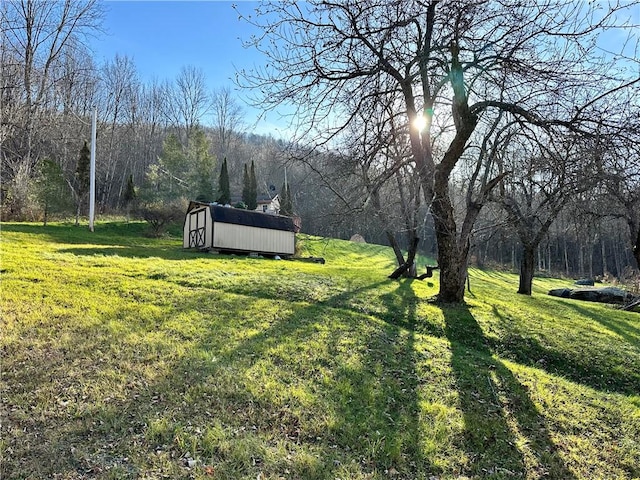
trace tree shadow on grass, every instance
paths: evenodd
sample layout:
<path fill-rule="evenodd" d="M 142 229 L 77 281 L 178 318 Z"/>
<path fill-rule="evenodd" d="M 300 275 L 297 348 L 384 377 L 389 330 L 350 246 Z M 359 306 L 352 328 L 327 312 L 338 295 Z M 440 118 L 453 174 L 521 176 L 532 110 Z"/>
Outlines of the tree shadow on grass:
<path fill-rule="evenodd" d="M 106 325 L 97 337 L 94 327 L 65 330 L 67 351 L 42 351 L 37 358 L 25 354 L 24 360 L 39 377 L 31 380 L 26 370 L 10 381 L 14 387 L 21 383 L 50 391 L 47 382 L 55 382 L 58 398 L 43 398 L 41 417 L 30 416 L 28 399 L 22 420 L 27 428 L 25 445 L 9 442 L 16 455 L 11 466 L 19 469 L 21 452 L 32 462 L 53 462 L 42 466 L 42 477 L 59 474 L 107 477 L 107 467 L 127 479 L 145 475 L 191 475 L 185 466 L 187 452 L 202 464 L 216 465 L 217 474 L 231 478 L 255 478 L 263 469 L 269 474 L 308 478 L 349 478 L 349 474 L 382 476 L 385 469 L 399 478 L 417 478 L 439 473 L 420 449 L 415 340 L 417 300 L 408 281 L 382 297 L 384 324 L 349 307 L 385 282 L 373 283 L 335 295 L 321 302 L 287 302 L 287 298 L 272 298 L 282 302 L 283 311 L 262 322 L 232 316 L 267 298 L 261 289 L 228 298 L 224 293 L 198 290 L 174 303 L 164 300 L 160 317 L 137 319 L 133 300 L 125 312 L 114 312 L 115 326 Z M 483 478 L 508 478 L 508 471 L 526 472 L 524 456 L 516 448 L 511 422 L 530 443 L 528 449 L 541 457 L 537 468 L 558 474 L 553 478 L 572 478 L 559 462 L 542 420 L 519 383 L 503 365 L 493 359 L 477 323 L 468 310 L 444 309 L 453 357 L 452 364 L 467 428 L 464 446 L 473 463 L 468 472 Z M 111 396 L 109 382 L 115 383 L 113 399 L 96 398 L 90 387 L 84 400 L 83 385 L 101 384 Z M 177 320 L 194 311 L 203 314 L 194 331 L 179 327 Z M 190 348 L 177 356 L 167 338 L 188 343 Z M 68 383 L 64 371 L 69 364 L 85 369 Z"/>
<path fill-rule="evenodd" d="M 60 253 L 68 253 L 77 256 L 88 257 L 111 256 L 116 256 L 130 258 L 160 258 L 164 260 L 180 260 L 182 261 L 192 259 L 201 258 L 204 254 L 197 254 L 183 250 L 179 246 L 171 247 L 139 246 L 105 246 L 103 247 L 71 248 L 61 249 L 57 251 Z"/>
<path fill-rule="evenodd" d="M 84 226 L 77 227 L 72 224 L 57 224 L 49 225 L 12 223 L 2 224 L 0 230 L 4 232 L 20 233 L 30 235 L 37 235 L 51 242 L 57 252 L 62 253 L 68 253 L 78 256 L 116 256 L 131 258 L 145 258 L 156 257 L 168 260 L 182 260 L 201 257 L 205 255 L 198 252 L 187 251 L 182 248 L 182 242 L 180 238 L 162 239 L 145 237 L 145 224 L 138 222 L 129 223 L 119 222 L 112 222 L 96 225 L 93 233 Z M 67 248 L 57 248 L 63 245 Z M 76 247 L 70 245 L 83 245 Z"/>
<path fill-rule="evenodd" d="M 627 312 L 629 318 L 625 320 L 621 320 L 613 319 L 606 315 L 595 312 L 588 308 L 579 304 L 579 300 L 570 300 L 565 303 L 580 314 L 597 322 L 618 335 L 637 350 L 640 350 L 640 315 L 636 312 Z M 609 307 L 613 309 L 615 307 Z"/>
<path fill-rule="evenodd" d="M 41 462 L 42 477 L 57 475 L 134 478 L 140 475 L 189 475 L 188 458 L 198 459 L 196 469 L 215 464 L 217 474 L 231 478 L 254 478 L 260 473 L 318 479 L 355 476 L 382 476 L 386 470 L 398 478 L 414 478 L 433 469 L 421 455 L 418 428 L 417 384 L 412 330 L 376 321 L 363 314 L 348 310 L 352 299 L 380 286 L 376 283 L 336 295 L 319 304 L 304 302 L 288 304 L 282 313 L 261 323 L 228 315 L 265 299 L 262 294 L 227 297 L 199 291 L 174 304 L 163 302 L 163 315 L 137 320 L 130 305 L 123 313 L 113 312 L 112 321 L 78 328 L 63 327 L 66 344 L 24 359 L 39 376 L 28 380 L 31 389 L 50 391 L 54 381 L 57 398 L 42 399 L 42 418 L 19 417 L 23 409 L 11 415 L 18 425 L 29 426 L 21 444 L 8 441 L 16 457 L 10 462 L 8 478 L 19 478 L 20 466 Z M 399 308 L 409 327 L 415 319 L 415 301 L 410 290 L 401 286 L 386 298 L 389 308 Z M 202 323 L 194 330 L 177 326 L 174 320 L 193 311 L 202 312 Z M 189 349 L 176 356 L 171 339 L 190 343 Z M 17 372 L 12 385 L 27 384 L 26 372 Z M 74 365 L 73 378 L 65 378 L 65 365 Z M 29 416 L 29 400 L 25 400 L 24 414 Z M 237 328 L 249 332 L 237 338 Z M 100 398 L 101 389 L 113 399 Z M 405 299 L 396 303 L 396 295 Z"/>
<path fill-rule="evenodd" d="M 529 396 L 527 390 L 504 364 L 492 356 L 488 340 L 467 306 L 442 306 L 446 324 L 446 336 L 450 342 L 452 355 L 451 364 L 456 381 L 460 404 L 465 420 L 465 445 L 470 461 L 468 474 L 482 478 L 518 478 L 527 476 L 533 471 L 550 478 L 567 479 L 575 478 L 560 456 L 547 428 L 545 420 L 536 408 Z"/>
<path fill-rule="evenodd" d="M 522 335 L 516 332 L 511 333 L 499 339 L 487 339 L 488 345 L 493 352 L 522 364 L 538 368 L 544 368 L 547 372 L 568 378 L 577 383 L 603 391 L 615 392 L 632 395 L 640 391 L 640 372 L 637 367 L 637 362 L 630 360 L 629 353 L 635 353 L 631 357 L 640 357 L 637 343 L 621 323 L 605 319 L 589 310 L 576 306 L 571 306 L 583 316 L 603 325 L 626 340 L 627 348 L 636 352 L 626 352 L 617 347 L 613 347 L 604 337 L 598 345 L 594 345 L 587 339 L 569 338 L 571 346 L 587 342 L 579 350 L 569 351 L 560 344 L 549 346 L 544 345 L 530 335 Z M 505 325 L 508 321 L 494 305 L 493 313 Z M 630 366 L 622 371 L 618 368 L 622 363 Z"/>
<path fill-rule="evenodd" d="M 136 237 L 140 238 L 144 238 L 144 232 L 147 227 L 145 223 L 139 222 L 111 222 L 96 224 L 93 232 L 89 231 L 87 225 L 76 226 L 72 223 L 56 223 L 45 226 L 41 224 L 29 223 L 3 223 L 0 227 L 2 231 L 44 236 L 48 239 L 61 243 L 77 244 L 81 243 L 112 244 L 115 238 L 123 237 L 128 238 Z"/>
<path fill-rule="evenodd" d="M 309 379 L 308 387 L 314 390 L 320 404 L 315 406 L 315 414 L 302 411 L 291 413 L 291 401 L 285 402 L 288 413 L 279 420 L 284 435 L 299 443 L 325 452 L 327 459 L 334 459 L 334 464 L 321 462 L 314 470 L 304 472 L 305 478 L 332 478 L 339 475 L 342 463 L 357 460 L 357 471 L 366 474 L 390 470 L 409 478 L 426 465 L 419 452 L 416 387 L 417 381 L 414 365 L 413 332 L 392 324 L 371 323 L 362 314 L 351 311 L 349 307 L 352 299 L 380 286 L 384 281 L 339 294 L 310 305 L 301 305 L 290 315 L 250 338 L 230 351 L 227 358 L 245 373 L 267 359 L 268 364 L 286 365 L 294 377 Z M 318 424 L 310 415 L 317 414 L 319 408 L 329 419 Z M 293 349 L 301 361 L 296 364 L 281 348 Z M 310 362 L 315 354 L 309 350 L 316 348 L 326 349 Z M 413 301 L 407 304 L 410 311 L 416 306 Z M 269 429 L 268 425 L 258 424 L 258 429 Z M 264 408 L 284 408 L 273 404 Z M 414 318 L 415 311 L 406 317 Z"/>

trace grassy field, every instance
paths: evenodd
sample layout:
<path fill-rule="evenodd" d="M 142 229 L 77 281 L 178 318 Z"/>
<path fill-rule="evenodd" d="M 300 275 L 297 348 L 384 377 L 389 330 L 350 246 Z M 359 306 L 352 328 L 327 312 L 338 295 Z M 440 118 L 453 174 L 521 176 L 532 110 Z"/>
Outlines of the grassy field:
<path fill-rule="evenodd" d="M 180 238 L 152 239 L 143 236 L 143 223 L 97 223 L 95 233 L 68 225 L 2 224 L 1 239 L 1 479 L 159 479 L 163 478 L 236 479 L 543 479 L 628 479 L 640 477 L 640 315 L 544 295 L 548 289 L 568 283 L 554 279 L 535 280 L 533 297 L 515 295 L 517 278 L 511 274 L 473 270 L 466 306 L 441 307 L 428 301 L 437 291 L 437 281 L 387 280 L 393 260 L 389 250 L 378 246 L 302 237 L 302 255 L 325 256 L 326 265 L 182 251 Z"/>

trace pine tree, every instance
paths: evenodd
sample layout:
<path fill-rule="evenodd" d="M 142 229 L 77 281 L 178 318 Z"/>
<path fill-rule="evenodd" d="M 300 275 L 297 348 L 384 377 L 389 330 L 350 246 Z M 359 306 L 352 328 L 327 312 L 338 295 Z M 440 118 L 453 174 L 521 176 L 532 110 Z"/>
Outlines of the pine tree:
<path fill-rule="evenodd" d="M 282 188 L 281 186 L 279 197 L 280 209 L 279 213 L 282 215 L 287 215 L 287 209 L 288 201 L 286 196 L 287 194 L 286 183 L 283 183 Z"/>
<path fill-rule="evenodd" d="M 281 188 L 280 199 L 280 214 L 283 215 L 289 216 L 293 215 L 293 207 L 290 189 L 288 183 L 289 182 L 285 182 Z"/>
<path fill-rule="evenodd" d="M 256 208 L 251 208 L 249 207 L 251 195 L 251 188 L 249 175 L 247 165 L 245 162 L 243 172 L 243 184 L 242 197 L 242 201 L 247 208 L 248 209 L 253 210 Z"/>
<path fill-rule="evenodd" d="M 290 188 L 290 186 L 287 181 L 286 189 L 287 195 L 287 205 L 288 215 L 292 216 L 294 215 L 294 211 L 293 198 Z"/>
<path fill-rule="evenodd" d="M 140 201 L 172 201 L 179 198 L 192 199 L 204 202 L 212 202 L 215 198 L 216 172 L 216 158 L 210 152 L 210 143 L 204 131 L 197 127 L 188 135 L 186 147 L 175 134 L 169 134 L 163 142 L 163 150 L 156 163 L 150 165 L 145 173 L 145 177 L 140 189 Z"/>
<path fill-rule="evenodd" d="M 135 190 L 135 186 L 133 180 L 133 176 L 131 173 L 128 177 L 125 191 L 123 195 L 123 199 L 126 206 L 129 206 L 135 199 L 137 195 Z"/>
<path fill-rule="evenodd" d="M 224 159 L 219 178 L 219 194 L 218 203 L 224 204 L 228 204 L 231 200 L 230 187 L 230 182 L 229 177 L 226 156 Z"/>
<path fill-rule="evenodd" d="M 75 223 L 78 227 L 82 204 L 90 187 L 90 150 L 86 141 L 85 141 L 80 151 L 80 155 L 78 159 L 75 176 L 76 212 L 76 219 Z"/>
<path fill-rule="evenodd" d="M 257 207 L 257 181 L 255 171 L 255 165 L 253 160 L 251 164 L 249 179 L 249 196 L 247 201 L 245 201 L 249 210 L 255 210 Z"/>
<path fill-rule="evenodd" d="M 187 157 L 189 164 L 189 173 L 186 177 L 190 187 L 190 195 L 195 197 L 197 201 L 209 202 L 213 201 L 215 193 L 214 191 L 215 177 L 215 157 L 209 153 L 210 147 L 210 143 L 206 136 L 204 131 L 199 128 L 192 132 L 189 138 L 189 144 L 187 152 Z"/>
<path fill-rule="evenodd" d="M 88 192 L 90 185 L 90 150 L 86 141 L 85 141 L 81 149 L 76 169 L 76 191 L 79 197 L 83 197 Z"/>

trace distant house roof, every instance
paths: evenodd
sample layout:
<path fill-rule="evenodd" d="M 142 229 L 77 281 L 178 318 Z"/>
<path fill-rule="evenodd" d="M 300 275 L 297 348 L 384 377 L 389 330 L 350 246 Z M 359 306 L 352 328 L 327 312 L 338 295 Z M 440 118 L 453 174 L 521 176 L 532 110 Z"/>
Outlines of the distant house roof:
<path fill-rule="evenodd" d="M 273 202 L 274 200 L 278 198 L 278 195 L 277 195 L 272 198 L 267 196 L 259 197 L 257 199 L 257 204 L 269 204 Z"/>

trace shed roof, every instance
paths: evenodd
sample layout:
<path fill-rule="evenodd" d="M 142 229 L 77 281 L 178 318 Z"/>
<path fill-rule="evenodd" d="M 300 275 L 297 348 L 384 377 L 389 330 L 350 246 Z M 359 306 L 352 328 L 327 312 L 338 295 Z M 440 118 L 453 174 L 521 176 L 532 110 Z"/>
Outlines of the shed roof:
<path fill-rule="evenodd" d="M 285 216 L 268 214 L 259 212 L 234 208 L 211 204 L 206 204 L 198 202 L 191 202 L 189 206 L 189 211 L 200 206 L 207 206 L 210 210 L 213 221 L 216 222 L 241 225 L 285 231 L 295 231 L 293 219 Z"/>

